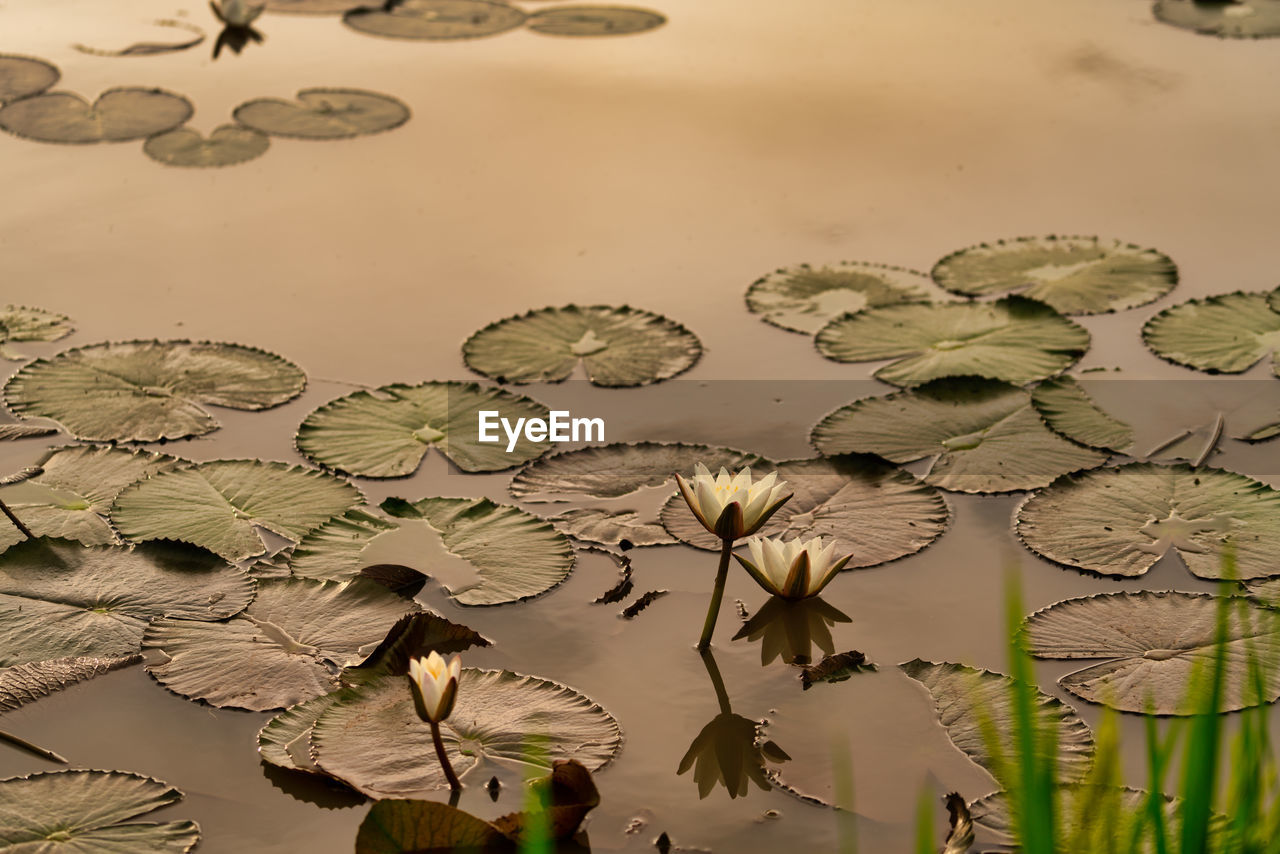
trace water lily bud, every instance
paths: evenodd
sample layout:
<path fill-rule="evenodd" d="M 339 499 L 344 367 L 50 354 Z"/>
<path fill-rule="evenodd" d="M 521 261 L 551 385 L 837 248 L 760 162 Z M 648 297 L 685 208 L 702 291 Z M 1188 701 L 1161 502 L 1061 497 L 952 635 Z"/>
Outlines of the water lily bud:
<path fill-rule="evenodd" d="M 226 25 L 234 27 L 247 27 L 265 10 L 265 3 L 251 4 L 244 0 L 210 0 L 210 5 L 216 17 Z"/>
<path fill-rule="evenodd" d="M 460 657 L 456 655 L 448 662 L 433 650 L 426 659 L 414 658 L 409 659 L 409 678 L 416 711 L 422 721 L 437 724 L 447 718 L 453 709 L 461 666 Z"/>
<path fill-rule="evenodd" d="M 751 556 L 750 560 L 739 555 L 733 555 L 753 578 L 769 593 L 786 599 L 795 600 L 817 595 L 851 559 L 851 554 L 833 561 L 834 541 L 823 547 L 821 537 L 816 537 L 806 541 L 795 539 L 785 542 L 780 538 L 763 539 L 754 537 L 747 543 Z"/>
<path fill-rule="evenodd" d="M 706 529 L 722 540 L 735 540 L 755 533 L 793 494 L 785 491 L 786 483 L 776 479 L 776 473 L 771 473 L 753 483 L 749 466 L 733 476 L 722 466 L 718 475 L 714 477 L 703 464 L 697 463 L 693 477 L 687 481 L 681 474 L 676 475 L 681 493 L 694 515 Z"/>

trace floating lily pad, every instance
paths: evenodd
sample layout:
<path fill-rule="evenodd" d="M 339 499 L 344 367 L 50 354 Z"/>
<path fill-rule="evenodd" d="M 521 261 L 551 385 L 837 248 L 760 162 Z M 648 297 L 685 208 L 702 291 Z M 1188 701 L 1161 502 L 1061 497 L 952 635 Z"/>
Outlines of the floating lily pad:
<path fill-rule="evenodd" d="M 1280 36 L 1280 3 L 1275 0 L 1243 0 L 1239 2 L 1206 2 L 1202 0 L 1157 0 L 1153 8 L 1156 19 L 1168 24 L 1200 33 L 1228 38 L 1263 38 Z"/>
<path fill-rule="evenodd" d="M 218 127 L 206 139 L 199 131 L 186 127 L 149 137 L 143 147 L 144 152 L 153 159 L 168 165 L 183 167 L 213 167 L 239 164 L 257 158 L 266 152 L 270 143 L 269 137 L 259 131 L 233 124 L 225 124 Z"/>
<path fill-rule="evenodd" d="M 1128 788 L 1097 791 L 1097 787 L 1082 783 L 1059 787 L 1059 798 L 1057 810 L 1057 839 L 1080 840 L 1082 831 L 1087 841 L 1089 833 L 1114 833 L 1114 829 L 1096 821 L 1096 815 L 1080 808 L 1096 803 L 1099 798 L 1109 802 L 1118 797 L 1121 808 L 1126 815 L 1136 815 L 1149 804 L 1150 793 L 1140 789 Z M 996 792 L 978 799 L 970 805 L 972 820 L 1003 839 L 1012 840 L 1014 836 L 1011 805 L 1006 792 Z M 1163 798 L 1166 827 L 1176 827 L 1180 821 L 1178 800 Z M 1115 841 L 1114 836 L 1109 836 L 1104 845 Z M 1139 848 L 1143 852 L 1149 849 Z"/>
<path fill-rule="evenodd" d="M 1124 711 L 1188 716 L 1197 712 L 1203 699 L 1187 690 L 1196 672 L 1207 672 L 1215 658 L 1215 641 L 1221 598 L 1174 592 L 1139 591 L 1098 595 L 1059 602 L 1028 617 L 1025 627 L 1032 656 L 1048 659 L 1100 661 L 1058 679 L 1061 686 L 1079 697 Z M 1228 607 L 1225 646 L 1225 680 L 1220 711 L 1232 711 L 1275 701 L 1280 695 L 1280 614 L 1241 598 Z M 1251 661 L 1256 661 L 1261 674 L 1263 696 L 1256 695 Z"/>
<path fill-rule="evenodd" d="M 871 567 L 918 552 L 933 542 L 946 529 L 949 512 L 942 494 L 910 474 L 871 456 L 848 455 L 778 463 L 776 473 L 794 495 L 760 530 L 759 536 L 807 539 L 821 535 L 824 544 L 834 541 L 836 557 L 852 554 L 847 569 Z M 667 530 L 681 541 L 706 549 L 720 549 L 720 543 L 698 523 L 678 493 L 665 504 L 660 517 Z"/>
<path fill-rule="evenodd" d="M 158 28 L 183 30 L 193 35 L 181 41 L 162 42 L 158 41 L 141 41 L 117 49 L 102 49 L 80 44 L 71 45 L 77 50 L 90 55 L 104 57 L 136 57 L 155 56 L 183 51 L 203 43 L 206 35 L 201 28 L 189 22 L 171 19 L 158 19 L 151 24 Z"/>
<path fill-rule="evenodd" d="M 256 528 L 260 527 L 295 542 L 312 530 L 364 502 L 357 488 L 333 475 L 299 466 L 253 460 L 216 460 L 158 474 L 123 491 L 113 506 L 111 518 L 122 535 L 134 541 L 165 539 L 193 543 L 235 562 L 266 552 L 267 548 Z"/>
<path fill-rule="evenodd" d="M 1131 449 L 1134 439 L 1132 428 L 1100 409 L 1074 377 L 1062 376 L 1041 382 L 1032 392 L 1032 402 L 1037 412 L 1052 429 L 1078 443 L 1095 448 L 1122 451 Z"/>
<path fill-rule="evenodd" d="M 714 472 L 723 466 L 735 471 L 745 466 L 769 465 L 762 457 L 736 450 L 696 444 L 643 442 L 634 444 L 620 443 L 590 447 L 549 455 L 524 467 L 511 481 L 510 490 L 514 497 L 531 502 L 563 501 L 583 497 L 602 499 L 620 498 L 645 488 L 655 488 L 669 485 L 673 493 L 676 488 L 674 473 L 679 472 L 691 474 L 696 463 L 701 462 Z"/>
<path fill-rule="evenodd" d="M 1268 305 L 1269 294 L 1237 292 L 1186 302 L 1162 311 L 1146 322 L 1142 331 L 1144 342 L 1158 356 L 1172 362 L 1212 373 L 1242 373 L 1271 353 L 1273 360 L 1273 371 L 1280 377 L 1280 315 Z"/>
<path fill-rule="evenodd" d="M 26 358 L 11 351 L 7 346 L 8 341 L 54 341 L 69 335 L 74 329 L 68 316 L 36 308 L 9 305 L 0 311 L 0 356 L 15 361 Z"/>
<path fill-rule="evenodd" d="M 1017 533 L 1030 549 L 1057 563 L 1112 576 L 1139 577 L 1170 550 L 1175 550 L 1193 574 L 1205 579 L 1223 579 L 1222 554 L 1229 543 L 1235 551 L 1236 578 L 1256 578 L 1277 574 L 1276 555 L 1280 553 L 1280 492 L 1246 476 L 1215 468 L 1134 463 L 1062 478 L 1027 500 L 1018 511 Z"/>
<path fill-rule="evenodd" d="M 548 418 L 547 407 L 529 398 L 473 383 L 430 382 L 413 386 L 393 384 L 371 391 L 359 391 L 333 401 L 312 412 L 300 426 L 296 441 L 299 449 L 316 463 L 361 477 L 399 477 L 413 474 L 430 448 L 436 447 L 464 472 L 495 471 L 514 467 L 542 455 L 550 446 L 548 441 L 533 443 L 521 436 L 510 454 L 505 451 L 509 441 L 501 427 L 494 430 L 500 441 L 489 443 L 479 442 L 479 411 L 497 411 L 513 425 L 516 418 Z"/>
<path fill-rule="evenodd" d="M 173 543 L 146 544 L 135 548 L 105 546 L 89 547 L 57 540 L 39 539 L 18 544 L 0 555 L 0 668 L 71 657 L 122 658 L 137 654 L 148 620 L 167 615 L 195 620 L 220 620 L 239 612 L 253 599 L 254 583 L 247 575 L 204 550 Z"/>
<path fill-rule="evenodd" d="M 1177 268 L 1166 254 L 1120 241 L 1078 236 L 1050 236 L 1002 240 L 961 250 L 940 260 L 932 270 L 933 279 L 949 291 L 968 296 L 981 296 L 1019 290 L 1021 295 L 1042 301 L 1063 314 L 1094 314 L 1129 309 L 1155 301 L 1173 289 L 1178 280 Z"/>
<path fill-rule="evenodd" d="M 939 377 L 976 376 L 1023 384 L 1054 376 L 1074 364 L 1090 346 L 1089 332 L 1043 303 L 1013 295 L 991 303 L 909 303 L 871 308 L 835 319 L 821 329 L 815 340 L 820 354 L 842 363 L 897 359 L 875 372 L 876 378 L 900 386 L 915 386 Z"/>
<path fill-rule="evenodd" d="M 382 533 L 397 529 L 397 524 L 359 508 L 355 508 L 329 521 L 307 534 L 287 556 L 288 569 L 296 576 L 318 580 L 343 581 L 356 577 L 361 569 L 360 555 L 372 539 Z"/>
<path fill-rule="evenodd" d="M 679 541 L 668 533 L 661 523 L 644 521 L 638 513 L 629 511 L 616 512 L 595 508 L 573 508 L 547 518 L 557 529 L 579 541 L 607 545 L 626 544 L 639 547 L 674 543 Z"/>
<path fill-rule="evenodd" d="M 107 519 L 112 504 L 121 491 L 137 481 L 181 465 L 184 461 L 166 455 L 99 446 L 69 446 L 48 451 L 37 463 L 44 470 L 35 477 L 18 484 L 0 487 L 0 498 L 35 535 L 76 540 L 87 545 L 115 544 L 121 542 Z M 0 528 L 0 549 L 22 540 L 22 534 L 6 522 Z"/>
<path fill-rule="evenodd" d="M 746 292 L 747 307 L 768 322 L 781 328 L 813 335 L 831 320 L 847 312 L 855 312 L 865 308 L 908 302 L 927 301 L 936 289 L 925 274 L 898 267 L 858 262 L 844 262 L 817 268 L 804 264 L 778 270 L 756 281 Z"/>
<path fill-rule="evenodd" d="M 50 63 L 36 58 L 6 54 L 0 54 L 0 102 L 18 99 L 37 94 L 46 90 L 56 83 L 60 78 L 60 71 Z"/>
<path fill-rule="evenodd" d="M 0 712 L 12 710 L 70 686 L 118 668 L 128 666 L 141 660 L 137 655 L 110 658 L 69 657 L 23 664 L 0 669 Z"/>
<path fill-rule="evenodd" d="M 202 435 L 218 428 L 219 424 L 203 407 L 212 405 L 244 410 L 263 410 L 297 397 L 305 385 L 305 375 L 295 365 L 273 354 L 241 345 L 174 341 L 134 341 L 100 344 L 74 349 L 28 364 L 9 380 L 4 390 L 6 402 L 16 413 L 55 419 L 77 438 L 98 441 L 152 441 Z"/>
<path fill-rule="evenodd" d="M 1030 392 L 1001 382 L 974 378 L 954 378 L 935 381 L 913 390 L 859 400 L 833 412 L 815 426 L 810 440 L 825 455 L 854 452 L 875 454 L 898 464 L 934 458 L 924 482 L 950 491 L 980 493 L 1015 491 L 1045 486 L 1064 473 L 1094 467 L 1105 462 L 1108 454 L 1070 442 L 1048 428 L 1034 409 Z"/>
<path fill-rule="evenodd" d="M 600 36 L 633 34 L 653 29 L 665 23 L 667 19 L 660 14 L 646 9 L 630 7 L 574 5 L 542 9 L 529 17 L 528 28 L 537 33 L 560 36 Z"/>
<path fill-rule="evenodd" d="M 162 823 L 136 822 L 131 820 L 180 801 L 183 793 L 158 780 L 122 771 L 70 770 L 31 775 L 0 781 L 0 841 L 8 850 L 45 854 L 63 851 L 78 854 L 120 854 L 145 851 L 178 854 L 190 851 L 200 839 L 199 826 L 190 821 Z"/>
<path fill-rule="evenodd" d="M 1275 290 L 1271 291 L 1267 299 L 1269 307 L 1276 312 L 1280 312 L 1280 287 L 1277 287 Z"/>
<path fill-rule="evenodd" d="M 147 667 L 152 676 L 175 693 L 215 705 L 257 711 L 289 707 L 322 695 L 339 687 L 336 671 L 359 663 L 373 650 L 399 618 L 419 606 L 375 582 L 363 579 L 342 583 L 290 578 L 259 582 L 257 596 L 245 610 L 228 621 L 218 623 L 171 619 L 154 620 L 143 639 L 143 650 L 161 650 L 164 662 Z"/>
<path fill-rule="evenodd" d="M 448 804 L 435 801 L 387 799 L 375 802 L 360 826 L 356 842 L 356 854 L 474 854 L 511 854 L 518 850 L 516 843 L 502 834 L 494 825 Z"/>
<path fill-rule="evenodd" d="M 549 768 L 553 759 L 576 759 L 589 770 L 597 770 L 610 761 L 622 745 L 618 722 L 598 704 L 570 688 L 546 679 L 504 671 L 464 668 L 458 685 L 456 705 L 450 717 L 439 725 L 452 765 L 460 777 L 485 760 L 521 768 L 532 766 Z M 322 769 L 373 798 L 397 797 L 426 792 L 448 786 L 438 762 L 427 761 L 434 754 L 430 729 L 417 718 L 407 679 L 401 676 L 381 676 L 349 691 L 317 721 L 310 738 L 314 759 Z M 538 753 L 528 750 L 529 738 L 538 738 Z"/>
<path fill-rule="evenodd" d="M 11 441 L 20 439 L 46 436 L 58 433 L 58 427 L 37 424 L 19 423 L 0 424 L 0 441 Z"/>
<path fill-rule="evenodd" d="M 232 116 L 241 124 L 268 135 L 309 139 L 338 139 L 382 132 L 401 126 L 410 118 L 409 107 L 391 96 L 368 91 L 353 89 L 312 88 L 299 91 L 295 102 L 270 97 L 248 101 L 235 109 Z"/>
<path fill-rule="evenodd" d="M 498 321 L 473 334 L 463 345 L 463 357 L 468 367 L 487 377 L 508 383 L 557 382 L 567 379 L 579 362 L 583 362 L 589 380 L 596 385 L 612 387 L 640 386 L 672 378 L 693 367 L 703 352 L 698 338 L 683 326 L 657 314 L 629 307 L 567 305 L 563 307 L 541 309 Z"/>
<path fill-rule="evenodd" d="M 118 88 L 105 91 L 92 104 L 80 95 L 67 92 L 45 93 L 9 102 L 0 109 L 0 128 L 18 136 L 44 142 L 85 144 L 134 140 L 171 130 L 185 123 L 193 114 L 194 108 L 186 98 L 158 89 L 136 88 Z"/>
<path fill-rule="evenodd" d="M 487 0 L 404 0 L 393 5 L 364 7 L 351 10 L 344 15 L 343 22 L 353 29 L 372 35 L 394 38 L 429 40 L 450 40 L 475 38 L 493 35 L 518 27 L 525 22 L 526 14 L 515 6 Z"/>
<path fill-rule="evenodd" d="M 999 763 L 993 756 L 990 734 L 1010 734 L 1016 729 L 1013 697 L 1014 683 L 1008 676 L 952 663 L 934 663 L 916 659 L 899 666 L 907 675 L 924 685 L 932 697 L 940 720 L 953 744 L 974 762 L 989 772 L 1003 787 L 1013 784 L 1017 780 L 1001 779 Z M 1082 781 L 1092 764 L 1094 746 L 1091 730 L 1068 705 L 1039 691 L 1034 691 L 1034 704 L 1042 728 L 1052 728 L 1055 737 L 1057 778 L 1060 783 Z M 1006 757 L 1010 755 L 1014 744 L 1003 745 Z"/>

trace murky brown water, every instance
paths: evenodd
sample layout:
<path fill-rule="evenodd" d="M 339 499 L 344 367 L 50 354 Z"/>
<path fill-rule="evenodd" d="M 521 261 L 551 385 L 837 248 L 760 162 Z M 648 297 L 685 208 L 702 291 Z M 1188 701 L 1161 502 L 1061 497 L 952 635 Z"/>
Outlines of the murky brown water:
<path fill-rule="evenodd" d="M 755 277 L 784 264 L 856 259 L 927 269 L 944 253 L 976 242 L 1025 233 L 1097 233 L 1163 249 L 1179 264 L 1183 283 L 1156 306 L 1084 321 L 1095 340 L 1081 367 L 1123 365 L 1125 377 L 1192 377 L 1143 350 L 1137 329 L 1158 308 L 1195 295 L 1275 286 L 1274 236 L 1280 187 L 1274 152 L 1280 116 L 1260 94 L 1260 81 L 1280 77 L 1280 45 L 1204 38 L 1155 23 L 1145 1 L 795 0 L 781 4 L 653 0 L 670 23 L 650 33 L 619 39 L 554 39 L 520 31 L 464 43 L 402 43 L 359 36 L 330 17 L 263 16 L 257 23 L 267 42 L 211 62 L 211 41 L 185 53 L 143 58 L 98 58 L 71 49 L 74 42 L 108 49 L 167 36 L 148 22 L 174 16 L 218 32 L 203 3 L 6 0 L 0 7 L 0 51 L 41 56 L 62 68 L 61 87 L 90 95 L 119 84 L 158 86 L 185 94 L 197 107 L 192 126 L 209 132 L 244 100 L 316 86 L 363 87 L 398 96 L 414 118 L 395 132 L 343 142 L 275 141 L 262 159 L 220 171 L 166 169 L 142 156 L 139 143 L 70 148 L 0 136 L 0 276 L 7 301 L 69 313 L 81 331 L 63 343 L 15 347 L 32 355 L 106 339 L 183 337 L 233 341 L 274 350 L 304 366 L 312 381 L 303 397 L 265 415 L 218 411 L 222 431 L 166 449 L 197 459 L 246 456 L 297 461 L 291 433 L 310 409 L 360 384 L 468 377 L 457 347 L 485 322 L 546 304 L 627 302 L 677 318 L 700 336 L 708 351 L 687 380 L 867 378 L 869 370 L 822 360 L 803 337 L 767 326 L 744 310 L 741 293 Z M 1003 668 L 1001 589 L 1006 566 L 1021 567 L 1028 611 L 1069 596 L 1120 589 L 1207 589 L 1170 558 L 1143 580 L 1120 583 L 1061 570 L 1022 550 L 1008 530 L 1018 498 L 951 497 L 952 527 L 934 546 L 907 560 L 838 578 L 825 597 L 854 619 L 833 629 L 837 649 L 863 649 L 882 670 L 802 693 L 793 668 L 761 665 L 758 645 L 727 641 L 737 620 L 726 607 L 715 654 L 737 713 L 772 719 L 770 733 L 792 756 L 796 784 L 846 742 L 852 753 L 864 851 L 904 851 L 921 783 L 978 796 L 993 787 L 946 739 L 923 692 L 892 665 L 916 657 Z M 693 647 L 716 557 L 680 546 L 634 552 L 637 588 L 672 590 L 632 622 L 618 619 L 619 606 L 587 604 L 616 580 L 611 563 L 585 557 L 568 583 L 532 603 L 463 610 L 429 587 L 426 602 L 498 642 L 466 662 L 550 676 L 593 696 L 620 719 L 625 750 L 598 778 L 604 801 L 588 825 L 595 850 L 644 849 L 664 829 L 678 845 L 727 852 L 835 849 L 834 814 L 776 791 L 698 799 L 694 780 L 674 773 L 690 741 L 717 710 L 715 692 Z M 164 815 L 199 820 L 206 852 L 348 852 L 366 807 L 258 764 L 253 735 L 270 716 L 211 709 L 176 698 L 133 667 L 5 715 L 4 727 L 60 751 L 82 767 L 126 769 L 161 777 L 189 795 Z M 610 421 L 610 440 L 682 438 L 750 448 L 777 458 L 805 455 L 807 427 L 843 400 L 824 387 L 799 405 L 770 407 L 751 400 L 719 412 L 637 406 Z M 506 475 L 461 476 L 434 455 L 411 480 L 361 483 L 368 496 L 505 495 Z M 1235 448 L 1222 462 L 1280 483 L 1274 447 Z M 511 787 L 497 805 L 473 785 L 460 806 L 489 817 L 520 805 Z M 5 471 L 34 460 L 44 446 L 38 439 L 0 447 Z M 728 595 L 756 608 L 765 598 L 743 574 L 733 574 Z M 0 777 L 50 767 L 4 749 Z M 529 393 L 549 403 L 580 390 L 533 387 Z M 591 391 L 602 408 L 634 392 Z M 1039 670 L 1045 688 L 1068 667 L 1052 663 Z M 637 834 L 623 833 L 633 816 L 649 819 Z M 1098 710 L 1073 702 L 1092 723 Z"/>

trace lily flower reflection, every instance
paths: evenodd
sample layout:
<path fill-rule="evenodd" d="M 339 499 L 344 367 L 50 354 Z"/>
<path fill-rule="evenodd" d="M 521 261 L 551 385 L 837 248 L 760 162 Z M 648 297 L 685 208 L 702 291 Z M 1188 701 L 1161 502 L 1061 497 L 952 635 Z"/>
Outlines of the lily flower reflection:
<path fill-rule="evenodd" d="M 680 776 L 691 770 L 701 798 L 706 798 L 718 784 L 724 787 L 731 798 L 746 796 L 753 782 L 763 791 L 771 788 L 766 760 L 777 763 L 789 760 L 790 756 L 773 742 L 762 740 L 759 722 L 734 713 L 717 666 L 711 653 L 704 650 L 702 657 L 712 681 L 721 711 L 699 733 L 680 762 L 677 772 Z"/>
<path fill-rule="evenodd" d="M 250 41 L 258 44 L 264 43 L 265 37 L 250 25 L 265 10 L 265 4 L 251 4 L 243 0 L 211 0 L 210 6 L 214 14 L 224 27 L 215 41 L 212 58 L 217 59 L 224 47 L 229 49 L 238 56 Z"/>
<path fill-rule="evenodd" d="M 748 560 L 740 555 L 733 555 L 759 585 L 772 594 L 786 599 L 797 600 L 814 596 L 821 592 L 851 558 L 852 554 L 834 560 L 835 541 L 829 542 L 824 549 L 821 536 L 806 541 L 752 538 L 747 543 L 752 559 Z"/>
<path fill-rule="evenodd" d="M 814 597 L 794 601 L 772 596 L 744 625 L 733 639 L 737 640 L 745 637 L 749 642 L 761 641 L 761 664 L 767 665 L 779 656 L 787 664 L 808 664 L 813 660 L 812 647 L 816 646 L 827 655 L 834 655 L 835 647 L 830 628 L 837 623 L 852 622 L 849 616 L 820 598 Z"/>

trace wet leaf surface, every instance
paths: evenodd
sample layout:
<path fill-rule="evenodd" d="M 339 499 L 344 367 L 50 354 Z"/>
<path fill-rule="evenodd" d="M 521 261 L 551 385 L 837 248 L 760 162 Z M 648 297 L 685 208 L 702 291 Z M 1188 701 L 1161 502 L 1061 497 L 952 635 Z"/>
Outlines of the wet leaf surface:
<path fill-rule="evenodd" d="M 46 90 L 56 83 L 61 77 L 59 70 L 52 64 L 38 58 L 6 54 L 0 54 L 0 103 L 37 94 Z"/>
<path fill-rule="evenodd" d="M 1273 372 L 1280 376 L 1280 314 L 1269 306 L 1269 294 L 1237 292 L 1184 302 L 1161 312 L 1144 324 L 1142 332 L 1144 342 L 1157 356 L 1177 364 L 1212 373 L 1242 373 L 1269 355 L 1273 357 Z"/>
<path fill-rule="evenodd" d="M 1032 402 L 1036 410 L 1050 428 L 1076 442 L 1090 447 L 1118 451 L 1131 450 L 1134 439 L 1132 428 L 1102 410 L 1089 396 L 1087 392 L 1074 377 L 1064 376 L 1044 381 L 1032 391 Z"/>
<path fill-rule="evenodd" d="M 409 107 L 391 96 L 363 90 L 334 88 L 312 88 L 299 91 L 295 102 L 271 97 L 248 101 L 232 111 L 235 120 L 246 127 L 268 135 L 306 139 L 341 139 L 391 130 L 407 122 L 410 117 Z"/>
<path fill-rule="evenodd" d="M 371 540 L 380 534 L 398 528 L 397 524 L 357 507 L 323 524 L 305 536 L 287 557 L 284 563 L 294 576 L 319 580 L 344 581 L 356 577 L 363 567 L 360 556 Z"/>
<path fill-rule="evenodd" d="M 1204 34 L 1228 38 L 1263 38 L 1280 36 L 1280 3 L 1275 0 L 1244 0 L 1240 2 L 1208 2 L 1193 0 L 1157 0 L 1153 8 L 1156 19 L 1165 23 Z"/>
<path fill-rule="evenodd" d="M 636 7 L 572 5 L 542 9 L 530 16 L 526 25 L 531 31 L 547 35 L 564 36 L 602 36 L 634 34 L 657 28 L 666 22 L 666 18 L 657 12 Z"/>
<path fill-rule="evenodd" d="M 194 107 L 186 98 L 163 90 L 132 87 L 106 90 L 92 103 L 78 94 L 67 92 L 51 92 L 11 101 L 0 109 L 0 128 L 18 136 L 42 142 L 82 144 L 136 140 L 173 129 L 185 123 L 193 115 Z"/>
<path fill-rule="evenodd" d="M 11 341 L 41 341 L 46 342 L 58 340 L 68 335 L 74 330 L 69 317 L 42 309 L 12 305 L 7 305 L 0 313 L 0 356 L 12 360 L 22 360 L 24 357 L 11 351 L 6 344 Z M 3 74 L 3 56 L 0 56 L 0 79 Z"/>
<path fill-rule="evenodd" d="M 625 543 L 629 547 L 638 547 L 667 544 L 678 542 L 659 522 L 645 522 L 638 513 L 629 511 L 616 512 L 595 508 L 572 508 L 547 518 L 557 529 L 579 541 L 604 545 L 617 545 Z"/>
<path fill-rule="evenodd" d="M 343 22 L 349 27 L 363 33 L 390 38 L 430 40 L 449 40 L 478 38 L 497 34 L 518 27 L 525 22 L 526 14 L 513 5 L 485 0 L 404 0 L 389 6 L 368 6 L 351 10 L 344 15 Z"/>
<path fill-rule="evenodd" d="M 762 316 L 765 321 L 781 328 L 813 335 L 833 319 L 847 312 L 855 312 L 865 308 L 908 302 L 928 301 L 937 289 L 928 277 L 921 273 L 903 268 L 860 262 L 843 262 L 816 268 L 806 264 L 780 269 L 754 282 L 746 292 L 746 300 L 749 310 Z"/>
<path fill-rule="evenodd" d="M 0 669 L 0 712 L 12 710 L 73 685 L 110 671 L 137 663 L 140 659 L 135 655 L 114 658 L 70 657 L 17 665 Z"/>
<path fill-rule="evenodd" d="M 167 165 L 182 167 L 218 167 L 238 164 L 257 158 L 266 152 L 270 144 L 269 137 L 258 131 L 232 124 L 218 126 L 206 139 L 198 130 L 186 127 L 149 137 L 142 149 L 151 158 Z"/>

